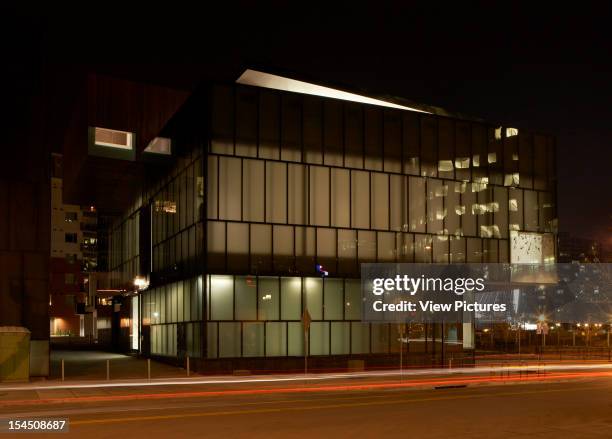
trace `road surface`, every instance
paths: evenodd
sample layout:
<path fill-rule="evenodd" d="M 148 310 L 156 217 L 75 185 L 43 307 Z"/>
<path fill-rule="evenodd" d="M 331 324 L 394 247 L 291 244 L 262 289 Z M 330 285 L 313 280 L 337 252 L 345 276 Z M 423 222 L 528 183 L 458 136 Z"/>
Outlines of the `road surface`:
<path fill-rule="evenodd" d="M 103 438 L 121 438 L 246 437 L 253 438 L 328 437 L 391 438 L 395 437 L 440 438 L 612 438 L 612 375 L 577 377 L 563 380 L 478 383 L 463 387 L 462 381 L 413 387 L 393 386 L 393 381 L 376 379 L 365 381 L 361 387 L 344 387 L 345 381 L 337 385 L 307 384 L 293 386 L 262 384 L 254 389 L 252 385 L 233 391 L 231 386 L 212 392 L 197 386 L 184 388 L 108 389 L 102 396 L 99 390 L 81 389 L 77 391 L 47 390 L 41 402 L 32 400 L 13 405 L 7 401 L 18 401 L 19 393 L 0 399 L 0 417 L 68 417 L 71 431 L 58 437 Z M 21 433 L 18 437 L 37 436 Z"/>

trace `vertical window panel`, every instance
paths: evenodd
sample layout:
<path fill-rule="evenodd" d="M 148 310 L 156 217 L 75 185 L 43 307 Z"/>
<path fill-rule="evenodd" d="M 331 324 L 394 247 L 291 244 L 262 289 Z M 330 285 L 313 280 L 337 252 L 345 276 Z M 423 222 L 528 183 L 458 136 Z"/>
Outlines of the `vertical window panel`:
<path fill-rule="evenodd" d="M 350 353 L 350 322 L 331 322 L 331 355 L 346 355 Z"/>
<path fill-rule="evenodd" d="M 304 133 L 303 137 L 304 147 L 304 160 L 308 163 L 320 164 L 323 162 L 322 151 L 322 100 L 318 98 L 310 96 L 303 96 L 303 127 Z"/>
<path fill-rule="evenodd" d="M 344 294 L 343 279 L 332 279 L 328 278 L 324 280 L 324 320 L 342 320 L 344 307 L 343 300 Z"/>
<path fill-rule="evenodd" d="M 285 163 L 271 162 L 266 162 L 266 222 L 279 223 L 286 223 L 287 214 L 287 178 L 287 166 Z"/>
<path fill-rule="evenodd" d="M 210 277 L 210 306 L 211 320 L 233 320 L 234 316 L 234 285 L 232 276 L 218 276 L 214 275 Z"/>
<path fill-rule="evenodd" d="M 398 175 L 390 175 L 390 187 L 389 196 L 390 210 L 389 229 L 396 231 L 407 231 L 408 227 L 407 202 L 408 202 L 407 189 L 407 181 L 406 177 Z"/>
<path fill-rule="evenodd" d="M 287 326 L 285 322 L 266 322 L 266 356 L 272 357 L 287 356 Z"/>
<path fill-rule="evenodd" d="M 355 230 L 339 229 L 337 230 L 338 240 L 338 270 L 340 274 L 349 275 L 358 273 L 357 258 L 357 233 Z"/>
<path fill-rule="evenodd" d="M 249 256 L 249 225 L 246 223 L 227 223 L 227 263 L 228 261 L 227 271 L 239 272 L 248 268 Z"/>
<path fill-rule="evenodd" d="M 366 354 L 370 353 L 370 326 L 368 323 L 356 322 L 351 322 L 351 354 Z"/>
<path fill-rule="evenodd" d="M 310 186 L 310 225 L 316 225 L 329 226 L 330 190 L 329 184 L 330 180 L 330 169 L 325 167 L 315 166 L 310 166 L 310 172 L 309 182 Z"/>
<path fill-rule="evenodd" d="M 420 130 L 421 134 L 421 175 L 424 176 L 437 177 L 437 152 L 438 147 L 437 132 L 437 120 L 428 116 L 421 116 Z"/>
<path fill-rule="evenodd" d="M 324 153 L 324 164 L 334 166 L 343 166 L 342 115 L 342 103 L 339 101 L 324 100 L 324 126 L 323 124 L 324 139 L 323 149 Z"/>
<path fill-rule="evenodd" d="M 384 110 L 384 166 L 384 171 L 400 173 L 402 172 L 402 118 L 401 120 L 402 114 L 400 112 L 393 110 Z"/>
<path fill-rule="evenodd" d="M 274 226 L 273 231 L 273 262 L 274 270 L 281 273 L 284 272 L 288 272 L 292 270 L 294 263 L 294 234 L 292 226 Z"/>
<path fill-rule="evenodd" d="M 482 179 L 488 178 L 488 156 L 487 135 L 487 131 L 486 127 L 478 123 L 474 123 L 472 126 L 472 181 L 482 181 Z"/>
<path fill-rule="evenodd" d="M 477 194 L 470 189 L 471 185 L 467 185 L 463 188 L 465 189 L 461 196 L 462 206 L 466 207 L 465 208 L 465 212 L 462 216 L 462 227 L 464 235 L 469 236 L 477 236 L 477 220 L 475 212 L 474 207 L 477 203 Z"/>
<path fill-rule="evenodd" d="M 337 227 L 350 227 L 350 171 L 343 169 L 332 168 L 331 171 L 331 212 L 332 226 Z"/>
<path fill-rule="evenodd" d="M 354 103 L 347 102 L 345 105 L 345 166 L 351 168 L 363 168 L 364 164 L 364 149 L 363 138 L 364 140 L 363 113 L 362 106 Z"/>
<path fill-rule="evenodd" d="M 278 94 L 269 90 L 259 89 L 260 96 L 259 101 L 259 157 L 271 159 L 280 159 L 280 140 L 279 136 L 280 130 L 279 124 L 280 118 L 280 98 Z"/>
<path fill-rule="evenodd" d="M 315 253 L 316 249 L 315 242 L 315 228 L 309 227 L 296 227 L 295 230 L 296 268 L 299 272 L 308 273 L 313 273 L 315 270 Z"/>
<path fill-rule="evenodd" d="M 317 263 L 323 265 L 326 271 L 336 272 L 337 270 L 335 266 L 336 262 L 336 251 L 337 243 L 336 230 L 331 228 L 317 228 Z"/>
<path fill-rule="evenodd" d="M 371 173 L 371 208 L 372 228 L 385 230 L 389 229 L 389 175 L 382 173 Z"/>
<path fill-rule="evenodd" d="M 310 326 L 309 336 L 310 340 L 310 345 L 309 347 L 310 355 L 329 355 L 330 349 L 329 341 L 330 337 L 329 330 L 329 322 L 312 322 Z"/>
<path fill-rule="evenodd" d="M 420 175 L 420 124 L 419 117 L 417 114 L 409 112 L 404 112 L 402 116 L 403 152 L 403 169 L 405 174 Z"/>
<path fill-rule="evenodd" d="M 454 177 L 454 164 L 455 154 L 454 149 L 455 145 L 454 124 L 454 120 L 443 118 L 438 118 L 438 156 L 437 160 L 438 170 L 438 177 L 453 179 Z"/>
<path fill-rule="evenodd" d="M 393 232 L 377 232 L 377 262 L 394 262 L 396 259 L 396 250 L 395 246 L 396 242 L 396 234 Z"/>
<path fill-rule="evenodd" d="M 264 323 L 256 322 L 243 322 L 242 347 L 242 356 L 247 357 L 264 357 Z"/>
<path fill-rule="evenodd" d="M 415 262 L 420 263 L 428 263 L 432 262 L 432 237 L 428 235 L 422 235 L 418 234 L 420 235 L 415 235 L 415 242 L 414 246 L 415 258 Z"/>
<path fill-rule="evenodd" d="M 287 354 L 290 356 L 304 356 L 304 335 L 303 324 L 300 322 L 288 322 L 287 324 L 288 350 Z"/>
<path fill-rule="evenodd" d="M 281 115 L 282 119 L 281 156 L 281 160 L 298 162 L 302 160 L 302 136 L 301 129 L 302 107 L 301 96 L 292 94 L 282 94 L 282 110 Z"/>
<path fill-rule="evenodd" d="M 258 128 L 257 123 L 258 119 L 257 115 L 258 109 L 258 89 L 238 87 L 236 91 L 236 140 L 235 151 L 236 155 L 255 157 L 257 156 L 257 138 Z"/>
<path fill-rule="evenodd" d="M 207 252 L 209 269 L 213 269 L 224 270 L 225 266 L 226 242 L 225 223 L 221 222 L 209 221 L 207 224 Z"/>
<path fill-rule="evenodd" d="M 449 263 L 449 237 L 444 235 L 438 235 L 433 237 L 433 263 Z"/>
<path fill-rule="evenodd" d="M 471 149 L 471 126 L 468 122 L 456 121 L 455 124 L 455 177 L 457 180 L 468 181 L 471 179 L 470 170 L 472 160 Z"/>
<path fill-rule="evenodd" d="M 219 157 L 219 219 L 241 220 L 241 160 L 237 158 Z"/>
<path fill-rule="evenodd" d="M 243 217 L 244 221 L 264 222 L 264 196 L 265 192 L 264 187 L 265 182 L 264 175 L 264 166 L 265 162 L 258 160 L 247 160 L 243 162 L 243 189 L 242 197 Z"/>
<path fill-rule="evenodd" d="M 351 279 L 347 279 L 345 282 L 345 299 L 344 308 L 345 306 L 344 316 L 345 320 L 361 320 L 362 316 L 361 314 L 362 310 L 361 285 L 359 280 Z"/>
<path fill-rule="evenodd" d="M 314 320 L 323 320 L 323 288 L 322 279 L 314 278 L 304 278 L 304 309 L 307 309 L 313 321 Z"/>
<path fill-rule="evenodd" d="M 291 224 L 307 224 L 308 220 L 307 216 L 308 208 L 308 169 L 305 165 L 289 164 L 288 169 L 288 222 Z"/>
<path fill-rule="evenodd" d="M 234 107 L 233 90 L 230 86 L 214 85 L 212 94 L 213 105 L 210 107 L 213 109 L 212 114 L 211 126 L 212 130 L 211 141 L 211 150 L 213 153 L 226 154 L 233 154 L 234 144 Z"/>
<path fill-rule="evenodd" d="M 370 188 L 369 173 L 364 171 L 351 171 L 351 220 L 353 228 L 370 228 Z"/>
<path fill-rule="evenodd" d="M 235 358 L 240 357 L 241 343 L 241 324 L 238 322 L 220 322 L 218 328 L 219 348 L 219 358 Z"/>
<path fill-rule="evenodd" d="M 425 183 L 425 179 L 418 177 L 409 177 L 409 230 L 415 232 L 425 232 L 426 228 L 425 203 L 426 198 Z"/>
<path fill-rule="evenodd" d="M 298 277 L 286 277 L 281 279 L 281 320 L 300 320 L 302 315 L 302 280 Z"/>
<path fill-rule="evenodd" d="M 504 187 L 495 187 L 494 192 L 494 198 L 497 208 L 497 209 L 494 213 L 494 225 L 498 228 L 501 238 L 508 238 L 508 210 L 509 206 L 508 195 L 508 189 Z"/>
<path fill-rule="evenodd" d="M 538 231 L 538 197 L 537 192 L 529 190 L 523 190 L 524 198 L 524 226 L 525 230 L 530 231 Z"/>
<path fill-rule="evenodd" d="M 277 277 L 259 277 L 257 282 L 258 296 L 258 320 L 279 320 L 280 299 L 279 280 Z"/>
<path fill-rule="evenodd" d="M 464 184 L 460 182 L 447 182 L 448 190 L 445 202 L 445 207 L 446 215 L 444 227 L 449 235 L 461 236 L 463 233 L 461 226 L 461 218 L 465 212 L 465 207 L 461 202 L 461 192 Z"/>
<path fill-rule="evenodd" d="M 414 235 L 407 233 L 396 233 L 396 247 L 398 254 L 398 262 L 406 263 L 407 262 L 414 262 Z"/>
<path fill-rule="evenodd" d="M 272 268 L 272 225 L 251 224 L 250 243 L 251 271 L 255 273 L 264 272 L 269 272 Z"/>
<path fill-rule="evenodd" d="M 363 231 L 359 230 L 358 233 L 358 259 L 359 263 L 372 262 L 376 262 L 377 243 L 376 240 L 376 232 L 370 231 Z"/>
<path fill-rule="evenodd" d="M 467 238 L 467 263 L 479 263 L 483 262 L 482 257 L 482 240 L 479 238 Z"/>
<path fill-rule="evenodd" d="M 442 180 L 428 179 L 427 182 L 427 232 L 436 234 L 439 233 L 443 233 L 444 219 L 446 215 L 444 204 L 444 197 L 447 187 Z"/>
<path fill-rule="evenodd" d="M 500 133 L 499 128 L 488 127 L 488 143 L 487 162 L 489 175 L 488 176 L 489 182 L 495 184 L 503 184 L 504 165 L 505 159 L 504 155 L 505 149 L 504 144 L 502 139 L 503 133 Z M 516 137 L 508 139 L 511 143 L 516 141 Z M 501 132 L 506 131 L 502 129 Z"/>
<path fill-rule="evenodd" d="M 383 170 L 383 125 L 382 127 L 383 114 L 382 109 L 375 107 L 364 107 L 364 138 L 365 142 L 364 146 L 365 154 L 365 168 L 373 170 Z"/>
<path fill-rule="evenodd" d="M 461 237 L 455 237 L 451 236 L 449 241 L 450 249 L 450 263 L 465 263 L 466 259 L 466 243 L 465 238 Z"/>

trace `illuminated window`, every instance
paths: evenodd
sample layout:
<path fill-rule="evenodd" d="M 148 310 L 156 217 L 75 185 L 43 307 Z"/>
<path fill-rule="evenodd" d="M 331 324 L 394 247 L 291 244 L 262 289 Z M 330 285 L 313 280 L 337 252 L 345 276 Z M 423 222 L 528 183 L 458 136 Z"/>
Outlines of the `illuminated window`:
<path fill-rule="evenodd" d="M 517 136 L 518 134 L 518 129 L 514 128 L 506 128 L 506 137 L 510 137 Z"/>
<path fill-rule="evenodd" d="M 453 171 L 453 164 L 452 160 L 440 160 L 438 166 L 438 170 L 442 172 L 448 172 Z"/>
<path fill-rule="evenodd" d="M 69 223 L 77 221 L 77 213 L 75 212 L 65 212 L 65 222 L 67 222 Z"/>
<path fill-rule="evenodd" d="M 504 179 L 504 186 L 518 186 L 519 184 L 520 179 L 519 177 L 519 173 L 512 173 L 510 174 L 505 174 Z"/>
<path fill-rule="evenodd" d="M 470 158 L 468 157 L 463 157 L 459 158 L 456 158 L 455 161 L 455 167 L 458 169 L 465 169 L 469 168 L 470 162 Z"/>
<path fill-rule="evenodd" d="M 72 273 L 65 273 L 65 284 L 69 285 L 73 285 L 76 284 L 76 279 L 74 274 Z"/>
<path fill-rule="evenodd" d="M 501 140 L 501 137 L 502 127 L 499 127 L 495 129 L 495 135 L 494 133 L 495 139 L 496 140 Z"/>
<path fill-rule="evenodd" d="M 130 150 L 133 148 L 133 133 L 97 127 L 95 128 L 94 141 L 95 145 Z"/>
<path fill-rule="evenodd" d="M 162 137 L 156 137 L 151 141 L 145 149 L 144 152 L 148 153 L 166 155 L 171 155 L 171 139 Z"/>

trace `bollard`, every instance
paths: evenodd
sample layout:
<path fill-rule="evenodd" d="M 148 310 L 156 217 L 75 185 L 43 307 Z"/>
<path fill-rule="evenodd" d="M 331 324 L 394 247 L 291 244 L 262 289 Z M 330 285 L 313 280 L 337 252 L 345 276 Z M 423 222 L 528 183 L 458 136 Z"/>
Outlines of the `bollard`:
<path fill-rule="evenodd" d="M 147 359 L 147 372 L 148 380 L 152 379 L 151 378 L 151 370 L 150 359 Z"/>
<path fill-rule="evenodd" d="M 110 361 L 108 358 L 106 361 L 106 380 L 109 381 L 110 379 Z"/>
<path fill-rule="evenodd" d="M 61 362 L 61 380 L 64 381 L 65 377 L 65 375 L 64 360 L 62 357 Z"/>
<path fill-rule="evenodd" d="M 187 377 L 191 376 L 190 375 L 190 359 L 188 355 L 186 358 L 186 365 Z"/>

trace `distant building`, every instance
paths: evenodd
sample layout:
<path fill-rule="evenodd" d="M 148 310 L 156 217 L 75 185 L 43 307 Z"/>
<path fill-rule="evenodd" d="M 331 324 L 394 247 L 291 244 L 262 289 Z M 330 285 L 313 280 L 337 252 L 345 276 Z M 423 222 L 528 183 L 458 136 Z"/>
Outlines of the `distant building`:
<path fill-rule="evenodd" d="M 90 273 L 95 272 L 97 268 L 97 214 L 94 206 L 82 206 L 63 203 L 63 188 L 61 155 L 53 154 L 53 161 L 51 183 L 51 238 L 49 302 L 50 330 L 51 337 L 87 337 L 92 338 L 95 326 L 95 318 L 91 307 L 95 304 L 95 290 L 90 293 Z"/>
<path fill-rule="evenodd" d="M 581 262 L 585 263 L 594 262 L 603 262 L 600 243 L 595 240 L 577 237 L 564 232 L 558 233 L 558 261 L 562 263 L 575 262 Z"/>

